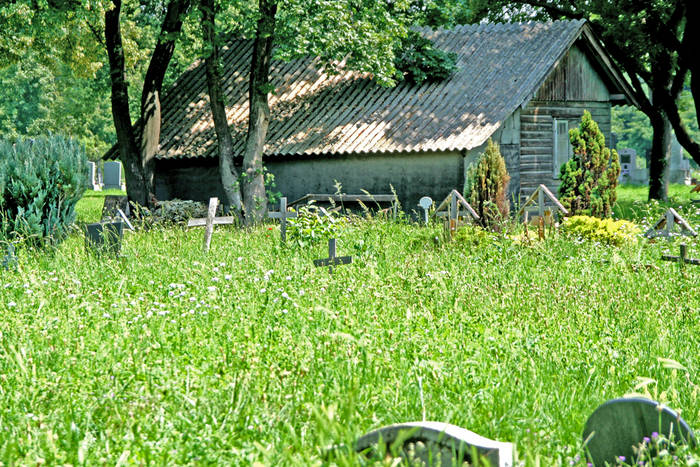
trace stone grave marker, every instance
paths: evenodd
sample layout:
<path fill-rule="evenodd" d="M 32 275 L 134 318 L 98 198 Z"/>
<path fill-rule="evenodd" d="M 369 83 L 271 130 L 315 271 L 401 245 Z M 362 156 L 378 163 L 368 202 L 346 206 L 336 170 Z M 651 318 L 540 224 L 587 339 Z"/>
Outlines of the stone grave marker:
<path fill-rule="evenodd" d="M 429 216 L 429 209 L 432 207 L 433 203 L 433 199 L 427 196 L 424 196 L 419 200 L 418 205 L 423 209 L 424 213 L 423 220 L 424 220 L 424 224 L 426 225 L 428 224 Z"/>
<path fill-rule="evenodd" d="M 287 208 L 287 198 L 283 196 L 280 200 L 280 212 L 269 212 L 268 215 L 271 218 L 279 219 L 280 221 L 281 242 L 284 243 L 286 242 L 286 236 L 287 218 L 297 218 L 297 213 L 292 211 L 290 213 Z"/>
<path fill-rule="evenodd" d="M 686 264 L 700 265 L 700 259 L 688 258 L 687 245 L 683 243 L 684 244 L 680 244 L 680 256 L 663 255 L 661 259 L 665 261 L 678 262 L 680 266 L 684 266 Z"/>
<path fill-rule="evenodd" d="M 102 221 L 111 220 L 119 217 L 119 209 L 127 216 L 131 213 L 127 196 L 117 195 L 108 195 L 105 196 L 101 219 Z"/>
<path fill-rule="evenodd" d="M 697 232 L 691 228 L 687 221 L 676 212 L 673 208 L 669 208 L 664 214 L 664 216 L 655 223 L 644 235 L 646 238 L 652 238 L 660 236 L 668 238 L 672 237 L 673 231 L 676 224 L 680 225 L 680 235 L 696 237 L 697 236 Z"/>
<path fill-rule="evenodd" d="M 378 449 L 382 445 L 386 447 L 386 455 L 396 458 L 401 458 L 404 462 L 400 465 L 442 466 L 485 465 L 478 461 L 485 460 L 493 467 L 511 467 L 513 463 L 513 445 L 509 443 L 494 441 L 455 425 L 437 422 L 412 422 L 387 426 L 373 431 L 356 440 L 355 450 L 368 456 L 385 454 Z M 474 455 L 480 459 L 472 459 Z"/>
<path fill-rule="evenodd" d="M 583 441 L 590 460 L 594 466 L 603 466 L 606 462 L 613 465 L 624 458 L 627 463 L 632 463 L 635 456 L 634 448 L 642 443 L 646 438 L 651 439 L 654 433 L 673 439 L 673 443 L 690 443 L 695 444 L 695 437 L 692 430 L 682 418 L 674 411 L 654 401 L 643 398 L 622 398 L 608 401 L 597 408 L 586 422 L 583 434 Z"/>
<path fill-rule="evenodd" d="M 314 260 L 314 264 L 316 267 L 329 266 L 329 273 L 333 274 L 333 266 L 344 264 L 348 264 L 352 263 L 352 256 L 346 256 L 340 257 L 336 256 L 336 239 L 329 239 L 329 257 L 324 259 L 318 259 Z"/>
<path fill-rule="evenodd" d="M 16 267 L 17 263 L 17 258 L 15 254 L 15 248 L 13 244 L 8 244 L 3 248 L 4 252 L 2 259 L 0 262 L 0 266 L 5 270 Z"/>
<path fill-rule="evenodd" d="M 101 191 L 101 186 L 98 180 L 98 171 L 95 162 L 88 161 L 88 188 L 97 191 Z"/>
<path fill-rule="evenodd" d="M 104 189 L 114 189 L 121 190 L 122 188 L 121 177 L 122 179 L 122 166 L 120 162 L 116 161 L 108 161 L 104 163 Z"/>
<path fill-rule="evenodd" d="M 116 256 L 119 254 L 123 235 L 123 223 L 120 221 L 116 222 L 104 222 L 89 224 L 85 225 L 85 245 L 87 250 L 99 254 L 112 254 Z"/>
<path fill-rule="evenodd" d="M 212 236 L 213 235 L 214 225 L 234 224 L 235 220 L 234 216 L 229 216 L 217 217 L 215 216 L 219 201 L 215 196 L 210 199 L 206 218 L 190 219 L 187 225 L 189 227 L 205 226 L 205 232 L 203 244 L 203 249 L 206 254 L 209 250 Z"/>

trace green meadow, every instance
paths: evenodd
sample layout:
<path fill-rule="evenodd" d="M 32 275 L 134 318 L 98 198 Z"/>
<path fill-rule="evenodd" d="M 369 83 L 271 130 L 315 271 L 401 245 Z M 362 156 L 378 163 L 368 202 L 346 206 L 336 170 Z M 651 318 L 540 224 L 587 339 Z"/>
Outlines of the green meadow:
<path fill-rule="evenodd" d="M 520 225 L 508 234 L 486 234 L 467 228 L 455 240 L 445 241 L 442 225 L 420 226 L 405 220 L 351 218 L 338 235 L 338 255 L 353 255 L 353 263 L 333 270 L 313 267 L 313 259 L 328 256 L 325 242 L 280 245 L 278 224 L 267 224 L 251 230 L 217 227 L 209 254 L 202 253 L 202 230 L 171 226 L 126 233 L 118 259 L 87 254 L 79 227 L 57 248 L 41 252 L 19 249 L 17 268 L 0 273 L 0 465 L 361 465 L 363 461 L 347 449 L 360 434 L 387 424 L 425 419 L 452 423 L 493 439 L 515 443 L 518 465 L 586 465 L 581 435 L 586 418 L 604 401 L 635 393 L 654 398 L 681 412 L 691 426 L 700 428 L 700 268 L 661 261 L 661 254 L 678 254 L 680 241 L 687 242 L 692 257 L 700 258 L 700 239 L 645 240 L 618 248 L 549 232 L 545 239 L 523 240 Z M 671 205 L 697 229 L 700 225 L 700 205 L 692 203 L 688 187 L 673 187 L 669 204 L 647 203 L 644 188 L 621 187 L 614 216 L 634 220 L 644 230 Z M 104 194 L 88 192 L 78 207 L 78 225 L 99 220 Z M 700 450 L 690 450 L 672 462 L 683 466 L 700 458 Z"/>

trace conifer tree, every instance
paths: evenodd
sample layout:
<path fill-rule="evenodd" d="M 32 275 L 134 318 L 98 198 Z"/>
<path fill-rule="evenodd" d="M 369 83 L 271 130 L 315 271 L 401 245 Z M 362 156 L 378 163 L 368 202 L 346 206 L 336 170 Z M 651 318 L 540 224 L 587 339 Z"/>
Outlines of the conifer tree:
<path fill-rule="evenodd" d="M 505 161 L 501 155 L 499 146 L 489 139 L 486 150 L 480 157 L 477 163 L 469 169 L 466 182 L 465 197 L 480 217 L 482 226 L 489 228 L 498 229 L 501 223 L 509 214 L 509 204 L 507 196 L 507 190 L 510 177 L 507 171 Z"/>
<path fill-rule="evenodd" d="M 616 198 L 617 179 L 620 173 L 619 157 L 616 151 L 605 147 L 605 139 L 597 124 L 592 118 L 590 112 L 584 111 L 580 127 L 570 130 L 569 134 L 574 154 L 572 158 L 561 166 L 561 184 L 559 190 L 560 201 L 573 215 L 582 214 L 598 217 L 610 217 Z"/>

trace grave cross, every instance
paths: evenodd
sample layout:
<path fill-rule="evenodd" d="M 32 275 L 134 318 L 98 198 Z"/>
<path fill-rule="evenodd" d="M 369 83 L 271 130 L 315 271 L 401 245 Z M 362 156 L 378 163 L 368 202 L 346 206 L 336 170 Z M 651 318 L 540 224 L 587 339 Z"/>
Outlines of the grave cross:
<path fill-rule="evenodd" d="M 287 207 L 287 198 L 283 196 L 280 200 L 280 212 L 272 212 L 268 213 L 269 218 L 273 218 L 280 219 L 280 225 L 281 239 L 282 243 L 286 243 L 286 236 L 287 218 L 297 218 L 297 212 L 288 212 Z"/>
<path fill-rule="evenodd" d="M 209 251 L 211 240 L 213 233 L 214 225 L 234 224 L 236 219 L 232 216 L 215 217 L 216 210 L 219 202 L 218 198 L 212 197 L 209 201 L 207 216 L 206 218 L 190 219 L 187 225 L 188 227 L 205 226 L 205 232 L 203 246 L 205 254 Z"/>
<path fill-rule="evenodd" d="M 670 238 L 672 235 L 675 224 L 679 224 L 681 228 L 681 235 L 690 236 L 694 237 L 698 235 L 690 226 L 687 221 L 676 212 L 673 208 L 669 208 L 664 214 L 664 216 L 655 223 L 644 235 L 648 238 L 653 238 L 659 236 Z"/>
<path fill-rule="evenodd" d="M 700 259 L 688 258 L 687 245 L 683 243 L 684 244 L 680 244 L 680 255 L 678 256 L 663 255 L 661 259 L 665 261 L 678 262 L 682 266 L 686 264 L 700 265 Z"/>
<path fill-rule="evenodd" d="M 336 257 L 336 239 L 329 239 L 329 257 L 324 259 L 318 259 L 314 260 L 314 264 L 316 267 L 327 266 L 329 267 L 329 273 L 333 273 L 333 266 L 338 265 L 344 264 L 348 264 L 352 263 L 352 257 L 350 256 Z"/>

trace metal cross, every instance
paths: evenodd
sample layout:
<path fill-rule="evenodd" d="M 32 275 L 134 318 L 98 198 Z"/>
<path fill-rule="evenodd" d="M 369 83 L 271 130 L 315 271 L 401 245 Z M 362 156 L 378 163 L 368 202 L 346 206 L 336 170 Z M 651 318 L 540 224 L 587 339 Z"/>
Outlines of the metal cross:
<path fill-rule="evenodd" d="M 678 262 L 682 266 L 686 264 L 700 265 L 700 259 L 688 258 L 687 245 L 683 243 L 680 246 L 680 256 L 663 255 L 661 259 L 665 261 Z"/>
<path fill-rule="evenodd" d="M 287 212 L 287 198 L 283 196 L 280 200 L 280 212 L 269 212 L 268 215 L 271 218 L 280 219 L 281 235 L 281 239 L 282 243 L 286 243 L 286 236 L 287 218 L 297 218 L 297 212 Z"/>
<path fill-rule="evenodd" d="M 336 239 L 329 239 L 329 257 L 324 259 L 318 259 L 314 260 L 314 264 L 316 267 L 327 266 L 329 267 L 329 273 L 333 274 L 333 266 L 335 265 L 348 264 L 352 263 L 352 257 L 350 256 L 336 257 Z"/>

